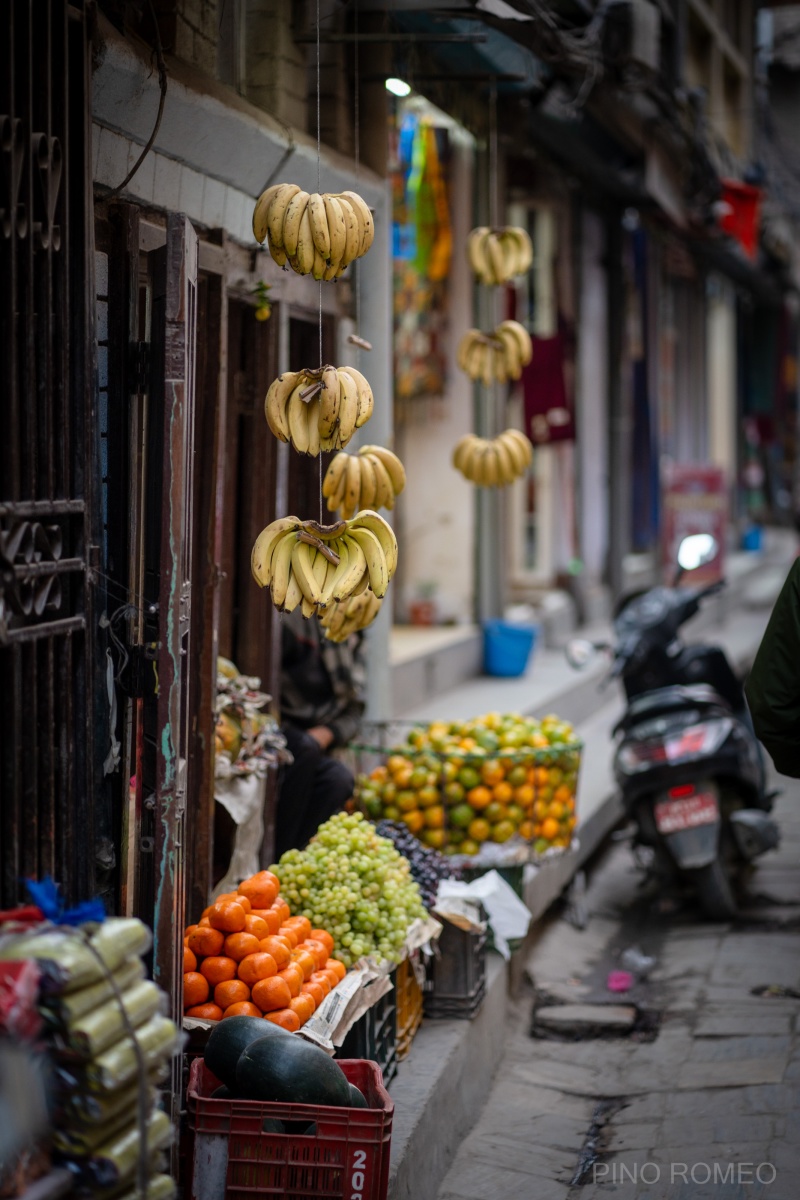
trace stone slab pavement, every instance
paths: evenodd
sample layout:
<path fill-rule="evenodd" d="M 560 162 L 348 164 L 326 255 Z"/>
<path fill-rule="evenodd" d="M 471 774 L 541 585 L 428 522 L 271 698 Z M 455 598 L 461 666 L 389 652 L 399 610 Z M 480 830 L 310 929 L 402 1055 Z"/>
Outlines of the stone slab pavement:
<path fill-rule="evenodd" d="M 647 892 L 627 841 L 610 842 L 590 871 L 586 900 L 588 925 L 576 930 L 558 904 L 542 922 L 526 962 L 527 988 L 509 1004 L 504 1054 L 478 1122 L 463 1139 L 437 1200 L 604 1200 L 796 1200 L 800 1195 L 800 783 L 776 778 L 784 790 L 775 808 L 784 836 L 779 850 L 764 858 L 748 882 L 741 918 L 730 924 L 707 924 L 688 898 Z M 574 1039 L 529 1035 L 536 1005 L 563 1003 L 634 1003 L 641 1016 L 631 1035 Z M 657 960 L 649 976 L 620 997 L 607 990 L 608 973 L 619 968 L 622 950 L 633 945 Z"/>

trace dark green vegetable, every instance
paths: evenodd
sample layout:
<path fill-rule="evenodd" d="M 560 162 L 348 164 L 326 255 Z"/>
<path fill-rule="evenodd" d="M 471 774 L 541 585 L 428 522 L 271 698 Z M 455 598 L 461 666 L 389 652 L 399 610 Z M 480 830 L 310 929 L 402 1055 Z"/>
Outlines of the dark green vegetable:
<path fill-rule="evenodd" d="M 206 1066 L 219 1080 L 233 1091 L 235 1087 L 235 1075 L 237 1062 L 243 1050 L 255 1040 L 266 1037 L 293 1038 L 292 1034 L 273 1023 L 257 1017 L 238 1016 L 227 1018 L 219 1022 L 210 1034 L 205 1050 L 204 1059 Z"/>
<path fill-rule="evenodd" d="M 351 1082 L 349 1082 L 350 1098 L 351 1096 L 350 1105 L 351 1107 L 368 1108 L 367 1101 L 362 1092 Z"/>
<path fill-rule="evenodd" d="M 288 1038 L 265 1037 L 251 1043 L 240 1055 L 236 1069 L 236 1091 L 245 1098 L 261 1100 L 349 1107 L 351 1103 L 349 1084 L 339 1065 L 322 1050 L 303 1040 L 290 1035 Z"/>

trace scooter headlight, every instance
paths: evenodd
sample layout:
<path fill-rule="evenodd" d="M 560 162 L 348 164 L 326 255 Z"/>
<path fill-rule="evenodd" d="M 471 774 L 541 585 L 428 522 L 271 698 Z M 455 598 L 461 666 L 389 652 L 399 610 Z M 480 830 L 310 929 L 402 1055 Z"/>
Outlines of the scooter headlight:
<path fill-rule="evenodd" d="M 623 770 L 630 774 L 646 770 L 658 764 L 671 763 L 705 757 L 715 753 L 728 737 L 733 725 L 731 718 L 719 718 L 702 724 L 687 726 L 676 735 L 666 738 L 652 738 L 639 741 L 631 741 L 622 746 L 619 752 L 618 759 Z"/>

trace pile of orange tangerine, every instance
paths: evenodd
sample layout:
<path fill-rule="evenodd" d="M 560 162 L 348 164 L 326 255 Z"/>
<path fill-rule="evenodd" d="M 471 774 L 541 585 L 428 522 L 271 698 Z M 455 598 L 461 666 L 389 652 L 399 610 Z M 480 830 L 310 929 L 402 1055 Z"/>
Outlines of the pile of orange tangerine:
<path fill-rule="evenodd" d="M 199 923 L 186 928 L 184 939 L 183 1012 L 188 1016 L 213 1020 L 242 1015 L 264 1018 L 292 1032 L 300 1028 L 346 974 L 346 966 L 331 956 L 335 941 L 327 930 L 313 929 L 307 917 L 292 916 L 288 904 L 279 895 L 280 881 L 274 873 L 263 870 L 240 884 L 237 892 L 222 895 L 203 912 Z"/>
<path fill-rule="evenodd" d="M 517 836 L 530 844 L 536 854 L 570 845 L 576 824 L 576 790 L 581 748 L 570 725 L 552 714 L 539 720 L 514 714 L 488 714 L 468 722 L 451 723 L 437 722 L 410 730 L 404 743 L 368 774 L 358 776 L 356 801 L 370 819 L 402 821 L 425 845 L 452 855 L 477 855 L 485 842 L 504 844 Z"/>

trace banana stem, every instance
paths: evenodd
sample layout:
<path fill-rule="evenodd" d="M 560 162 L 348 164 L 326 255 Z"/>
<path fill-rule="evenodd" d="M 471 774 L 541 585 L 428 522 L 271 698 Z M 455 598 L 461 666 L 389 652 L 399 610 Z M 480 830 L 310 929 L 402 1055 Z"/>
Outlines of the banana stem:
<path fill-rule="evenodd" d="M 299 530 L 296 535 L 297 540 L 311 545 L 329 561 L 334 565 L 338 566 L 340 562 L 340 556 L 319 538 L 305 530 Z"/>
<path fill-rule="evenodd" d="M 307 403 L 322 390 L 322 382 L 321 381 L 311 385 L 299 393 L 300 399 Z"/>

